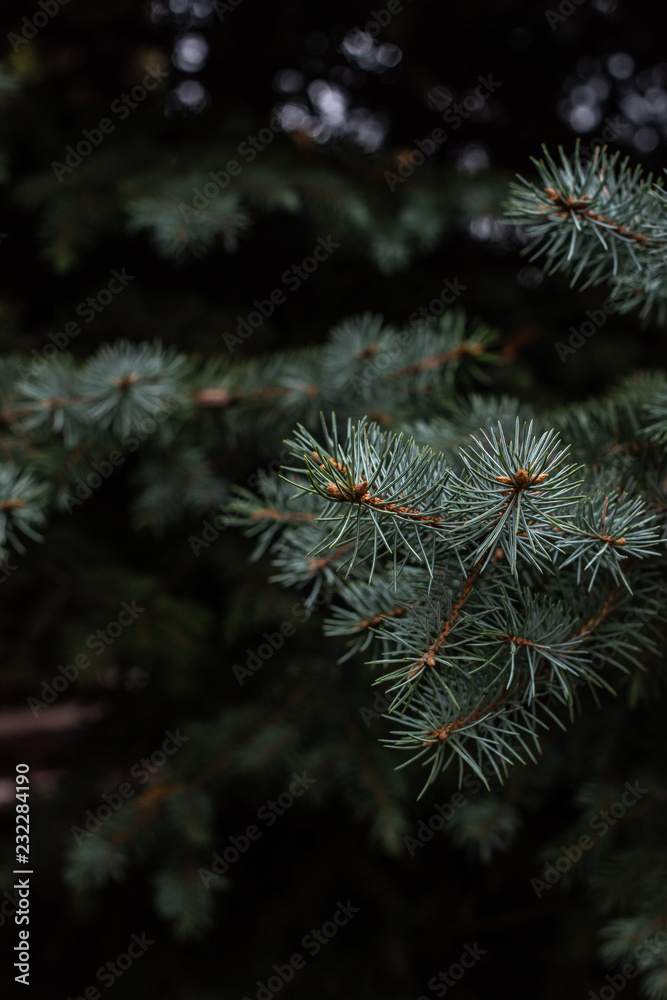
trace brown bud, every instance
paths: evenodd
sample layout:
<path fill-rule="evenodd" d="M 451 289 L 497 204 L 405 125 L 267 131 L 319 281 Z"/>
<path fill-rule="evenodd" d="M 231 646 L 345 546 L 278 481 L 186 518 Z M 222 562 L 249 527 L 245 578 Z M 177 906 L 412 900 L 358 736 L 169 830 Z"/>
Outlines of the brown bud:
<path fill-rule="evenodd" d="M 112 378 L 112 384 L 117 388 L 123 391 L 129 388 L 133 384 L 139 381 L 139 375 L 135 373 L 131 373 L 126 376 L 121 378 L 117 377 Z"/>
<path fill-rule="evenodd" d="M 228 405 L 232 399 L 231 394 L 224 389 L 220 388 L 205 388 L 195 393 L 192 398 L 195 404 L 204 407 L 223 407 Z"/>

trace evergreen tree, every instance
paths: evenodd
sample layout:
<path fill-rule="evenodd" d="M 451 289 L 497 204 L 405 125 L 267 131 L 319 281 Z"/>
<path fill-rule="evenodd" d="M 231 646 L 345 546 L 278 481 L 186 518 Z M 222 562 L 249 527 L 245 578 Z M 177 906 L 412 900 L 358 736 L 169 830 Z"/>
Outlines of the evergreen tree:
<path fill-rule="evenodd" d="M 345 133 L 317 118 L 317 88 L 305 88 L 322 34 L 303 15 L 303 86 L 310 108 L 277 64 L 271 113 L 257 115 L 239 98 L 236 115 L 211 132 L 205 106 L 215 85 L 186 68 L 201 57 L 204 36 L 230 61 L 229 86 L 244 66 L 230 39 L 215 30 L 249 15 L 240 4 L 153 4 L 149 43 L 141 32 L 124 46 L 123 72 L 108 77 L 92 65 L 103 45 L 85 49 L 92 15 L 65 6 L 50 15 L 51 42 L 19 11 L 0 85 L 7 119 L 8 255 L 21 223 L 39 248 L 36 276 L 5 280 L 0 358 L 0 551 L 6 619 L 2 688 L 26 737 L 16 750 L 31 767 L 33 894 L 37 897 L 30 938 L 72 998 L 92 984 L 169 997 L 441 994 L 456 981 L 461 997 L 493 991 L 506 953 L 517 972 L 502 972 L 514 992 L 552 996 L 544 968 L 550 931 L 513 932 L 519 922 L 542 922 L 558 936 L 558 991 L 640 990 L 642 996 L 667 997 L 662 709 L 666 600 L 667 385 L 658 331 L 664 322 L 667 201 L 663 185 L 637 163 L 595 142 L 527 162 L 518 140 L 503 164 L 510 171 L 457 170 L 433 156 L 443 143 L 432 127 L 383 147 L 384 103 L 370 92 L 351 100 Z M 351 80 L 373 66 L 390 81 L 399 43 L 411 47 L 387 12 L 383 50 L 350 9 L 330 79 Z M 480 71 L 455 96 L 433 78 L 427 106 L 451 125 L 497 117 L 500 77 Z M 530 306 L 540 315 L 573 300 L 561 276 L 592 306 L 577 331 L 558 321 L 547 374 L 543 345 L 531 353 Z M 637 337 L 633 365 L 608 360 L 577 391 L 564 391 L 573 358 L 604 356 L 603 341 Z M 13 894 L 14 849 L 6 852 L 2 933 L 9 940 L 18 899 Z M 520 268 L 528 303 L 503 322 L 507 276 Z M 484 290 L 470 292 L 468 235 L 485 232 L 489 257 L 473 272 Z M 68 89 L 68 113 L 46 128 L 51 84 L 59 73 Z M 62 923 L 53 924 L 57 896 L 65 899 Z"/>

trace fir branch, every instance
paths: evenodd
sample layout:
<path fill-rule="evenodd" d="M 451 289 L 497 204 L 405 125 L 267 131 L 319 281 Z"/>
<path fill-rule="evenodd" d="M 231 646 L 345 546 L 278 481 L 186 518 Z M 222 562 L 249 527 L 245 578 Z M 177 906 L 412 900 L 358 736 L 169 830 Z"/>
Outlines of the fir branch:
<path fill-rule="evenodd" d="M 412 680 L 419 675 L 426 666 L 433 668 L 436 664 L 436 658 L 458 618 L 464 603 L 469 595 L 482 568 L 482 560 L 480 559 L 469 572 L 449 615 L 441 627 L 438 637 L 430 645 L 419 660 L 408 669 L 407 680 Z"/>
<path fill-rule="evenodd" d="M 560 271 L 571 276 L 571 285 L 584 288 L 606 282 L 611 286 L 611 298 L 620 314 L 640 305 L 643 318 L 657 305 L 662 319 L 667 297 L 667 273 L 664 250 L 667 245 L 667 201 L 661 180 L 654 181 L 652 175 L 644 177 L 641 167 L 631 167 L 627 158 L 619 163 L 619 152 L 610 155 L 605 147 L 598 148 L 590 161 L 582 159 L 578 141 L 571 159 L 559 147 L 560 163 L 556 163 L 544 146 L 544 159 L 532 161 L 540 177 L 539 185 L 519 177 L 519 184 L 512 184 L 512 198 L 505 207 L 508 220 L 525 226 L 531 244 L 525 250 L 533 260 L 545 255 L 548 274 Z"/>
<path fill-rule="evenodd" d="M 323 543 L 332 546 L 344 544 L 349 534 L 355 541 L 352 563 L 366 541 L 372 546 L 370 575 L 372 579 L 380 545 L 393 556 L 398 573 L 398 549 L 406 549 L 429 566 L 419 529 L 424 527 L 440 529 L 445 516 L 444 494 L 448 472 L 429 450 L 417 448 L 413 441 L 400 435 L 387 435 L 376 426 L 362 421 L 355 427 L 348 421 L 347 439 L 340 444 L 334 416 L 330 432 L 322 418 L 324 447 L 304 428 L 300 427 L 294 442 L 289 442 L 292 454 L 304 462 L 304 466 L 288 467 L 288 471 L 306 472 L 310 485 L 306 487 L 296 483 L 297 487 L 326 499 L 328 503 L 319 520 L 337 522 Z M 389 539 L 381 523 L 381 515 L 392 521 Z M 344 508 L 342 515 L 337 508 Z"/>

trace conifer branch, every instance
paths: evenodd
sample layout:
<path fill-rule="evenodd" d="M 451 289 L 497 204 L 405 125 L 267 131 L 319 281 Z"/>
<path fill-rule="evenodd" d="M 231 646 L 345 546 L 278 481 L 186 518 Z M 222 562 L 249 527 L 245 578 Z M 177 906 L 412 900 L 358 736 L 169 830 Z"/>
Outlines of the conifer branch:
<path fill-rule="evenodd" d="M 572 286 L 585 287 L 608 283 L 615 309 L 621 314 L 639 306 L 645 319 L 656 306 L 660 319 L 664 318 L 667 295 L 667 268 L 664 251 L 667 244 L 667 200 L 661 179 L 654 180 L 651 174 L 644 177 L 641 167 L 631 168 L 627 158 L 620 162 L 618 152 L 610 155 L 605 147 L 597 148 L 590 161 L 583 160 L 578 141 L 571 159 L 559 147 L 560 163 L 556 163 L 544 146 L 542 159 L 532 161 L 539 175 L 539 184 L 521 178 L 512 187 L 512 197 L 505 207 L 508 220 L 524 226 L 531 241 L 525 251 L 533 260 L 545 255 L 548 273 L 562 272 L 570 276 Z"/>

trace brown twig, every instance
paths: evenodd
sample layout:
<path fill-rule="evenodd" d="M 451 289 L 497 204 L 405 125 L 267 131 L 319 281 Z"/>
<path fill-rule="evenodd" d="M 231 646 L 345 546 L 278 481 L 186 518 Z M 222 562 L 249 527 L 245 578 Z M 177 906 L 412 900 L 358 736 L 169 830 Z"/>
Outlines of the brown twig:
<path fill-rule="evenodd" d="M 545 193 L 552 204 L 544 209 L 558 217 L 564 218 L 573 213 L 601 224 L 614 231 L 624 239 L 644 245 L 655 247 L 664 246 L 664 243 L 633 231 L 593 211 L 590 206 L 591 195 L 583 195 L 578 199 L 565 195 L 559 190 L 552 188 L 546 188 Z M 553 212 L 554 207 L 559 208 L 557 212 Z"/>
<path fill-rule="evenodd" d="M 436 662 L 435 658 L 457 620 L 464 602 L 472 589 L 482 563 L 481 558 L 471 570 L 455 603 L 449 617 L 442 627 L 438 637 L 429 647 L 419 660 L 410 668 L 407 676 L 410 681 L 427 666 L 432 667 Z"/>
<path fill-rule="evenodd" d="M 458 347 L 423 359 L 410 365 L 404 367 L 392 373 L 392 377 L 417 374 L 423 371 L 433 370 L 450 361 L 469 356 L 478 356 L 484 353 L 485 347 L 480 343 L 472 344 L 464 340 Z"/>
<path fill-rule="evenodd" d="M 308 521 L 313 521 L 315 518 L 315 514 L 311 512 L 286 512 L 280 511 L 274 508 L 261 508 L 251 512 L 250 516 L 255 520 L 260 520 L 266 518 L 279 521 L 299 522 Z"/>
<path fill-rule="evenodd" d="M 527 675 L 509 688 L 502 692 L 490 703 L 481 705 L 471 713 L 465 714 L 427 734 L 428 738 L 421 744 L 425 746 L 435 741 L 444 742 L 454 732 L 469 724 L 489 715 L 501 704 L 528 684 L 529 679 Z M 616 584 L 609 593 L 600 612 L 593 616 L 574 636 L 583 636 L 598 626 L 610 612 L 619 589 Z M 532 645 L 539 650 L 540 647 L 525 638 L 507 635 L 500 637 L 519 645 Z M 545 675 L 550 671 L 551 667 L 546 664 L 541 673 Z M 483 691 L 482 698 L 487 693 Z"/>

